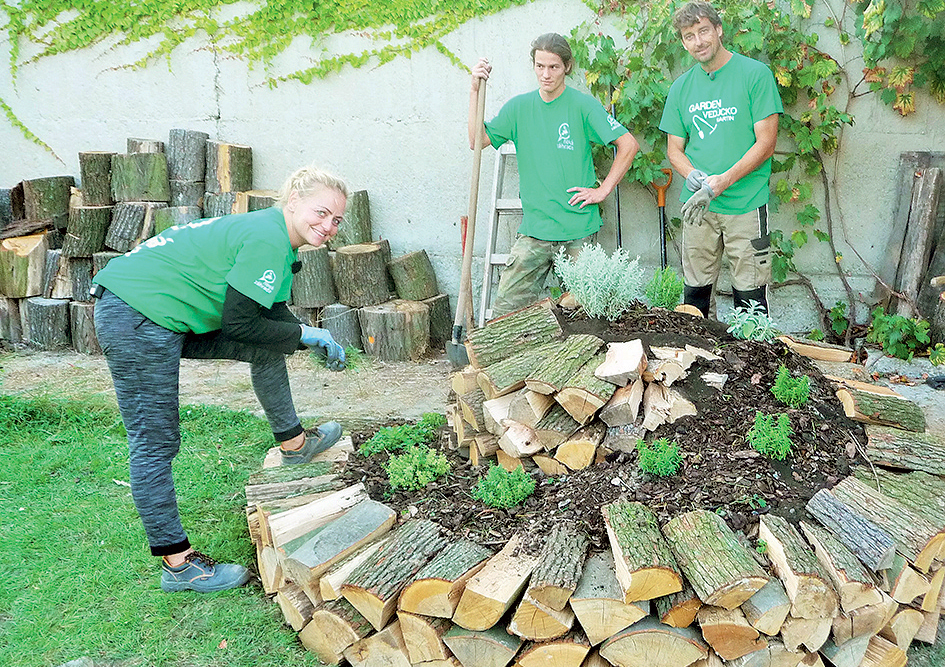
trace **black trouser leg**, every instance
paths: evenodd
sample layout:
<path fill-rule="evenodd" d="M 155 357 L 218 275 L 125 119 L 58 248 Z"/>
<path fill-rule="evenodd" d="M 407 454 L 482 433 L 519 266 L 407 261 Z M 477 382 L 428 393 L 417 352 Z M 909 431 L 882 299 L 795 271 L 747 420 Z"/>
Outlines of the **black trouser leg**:
<path fill-rule="evenodd" d="M 746 309 L 750 307 L 750 302 L 753 301 L 761 305 L 766 314 L 769 313 L 766 294 L 766 286 L 762 286 L 757 288 L 749 290 L 743 290 L 733 289 L 733 294 L 734 308 L 742 308 Z"/>
<path fill-rule="evenodd" d="M 710 303 L 713 285 L 695 287 L 688 285 L 684 285 L 684 303 L 698 308 L 702 313 L 705 318 L 709 316 Z"/>

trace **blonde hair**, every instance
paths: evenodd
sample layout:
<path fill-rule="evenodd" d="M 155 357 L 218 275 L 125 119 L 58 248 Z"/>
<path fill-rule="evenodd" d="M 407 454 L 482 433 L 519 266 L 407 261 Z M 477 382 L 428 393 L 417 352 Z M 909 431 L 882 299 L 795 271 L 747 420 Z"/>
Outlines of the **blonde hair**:
<path fill-rule="evenodd" d="M 281 208 L 286 205 L 292 192 L 296 191 L 301 199 L 306 197 L 323 188 L 333 189 L 348 197 L 349 193 L 347 186 L 343 180 L 314 166 L 301 167 L 288 177 L 279 192 L 275 203 Z"/>

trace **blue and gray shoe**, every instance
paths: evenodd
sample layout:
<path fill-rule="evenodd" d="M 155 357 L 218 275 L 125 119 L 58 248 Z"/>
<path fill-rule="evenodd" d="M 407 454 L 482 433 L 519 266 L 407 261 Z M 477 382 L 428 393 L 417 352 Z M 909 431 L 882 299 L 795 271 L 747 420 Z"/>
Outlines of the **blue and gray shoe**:
<path fill-rule="evenodd" d="M 161 587 L 164 592 L 176 592 L 190 590 L 203 593 L 222 591 L 241 586 L 248 582 L 250 574 L 246 568 L 237 564 L 224 564 L 218 563 L 211 558 L 197 551 L 193 551 L 185 556 L 185 562 L 180 566 L 172 567 L 164 560 L 162 566 Z"/>
<path fill-rule="evenodd" d="M 281 450 L 281 460 L 283 465 L 294 465 L 308 463 L 316 455 L 328 449 L 338 441 L 342 434 L 342 428 L 339 423 L 332 421 L 323 424 L 313 431 L 306 431 L 305 442 L 299 450 Z"/>

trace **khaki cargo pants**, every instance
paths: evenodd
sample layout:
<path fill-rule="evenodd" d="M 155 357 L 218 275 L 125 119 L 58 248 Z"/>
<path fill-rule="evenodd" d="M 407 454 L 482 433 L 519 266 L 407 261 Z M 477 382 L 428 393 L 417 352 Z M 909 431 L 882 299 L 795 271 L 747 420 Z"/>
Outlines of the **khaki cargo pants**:
<path fill-rule="evenodd" d="M 543 298 L 544 284 L 553 266 L 553 260 L 559 249 L 563 248 L 566 255 L 573 259 L 579 254 L 584 244 L 593 242 L 596 234 L 580 239 L 565 241 L 544 241 L 520 234 L 511 249 L 509 258 L 501 274 L 493 306 L 492 317 L 497 317 L 527 306 Z"/>

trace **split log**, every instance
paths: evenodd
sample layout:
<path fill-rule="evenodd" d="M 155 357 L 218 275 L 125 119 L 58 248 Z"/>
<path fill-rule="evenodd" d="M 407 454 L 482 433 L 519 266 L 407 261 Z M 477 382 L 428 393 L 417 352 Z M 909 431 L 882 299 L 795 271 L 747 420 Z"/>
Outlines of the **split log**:
<path fill-rule="evenodd" d="M 839 646 L 829 638 L 820 649 L 821 655 L 834 667 L 858 667 L 861 665 L 866 653 L 871 637 L 867 635 L 863 635 L 852 639 Z"/>
<path fill-rule="evenodd" d="M 624 592 L 624 602 L 653 599 L 682 590 L 682 579 L 676 559 L 660 533 L 655 514 L 641 503 L 622 501 L 617 501 L 601 507 L 611 548 L 614 555 L 617 578 Z"/>
<path fill-rule="evenodd" d="M 765 541 L 767 555 L 784 586 L 791 603 L 791 615 L 797 618 L 811 619 L 816 618 L 832 618 L 838 614 L 839 597 L 829 582 L 829 575 L 794 527 L 780 516 L 766 514 L 759 519 L 759 538 Z"/>
<path fill-rule="evenodd" d="M 544 667 L 551 665 L 558 667 L 580 667 L 591 648 L 586 638 L 579 633 L 571 633 L 563 637 L 550 641 L 538 643 L 529 643 L 523 646 L 516 659 L 515 667 Z"/>
<path fill-rule="evenodd" d="M 612 667 L 610 662 L 601 657 L 598 650 L 596 648 L 590 652 L 585 660 L 580 667 Z"/>
<path fill-rule="evenodd" d="M 543 417 L 557 404 L 553 396 L 542 394 L 528 390 L 518 395 L 509 406 L 509 418 L 534 428 Z"/>
<path fill-rule="evenodd" d="M 62 251 L 64 257 L 91 257 L 94 253 L 102 251 L 106 233 L 111 221 L 113 206 L 93 206 L 87 205 L 70 209 L 68 228 L 64 239 Z"/>
<path fill-rule="evenodd" d="M 112 198 L 117 202 L 170 202 L 170 195 L 166 155 L 162 153 L 138 153 L 134 154 L 116 154 L 112 156 L 111 179 Z"/>
<path fill-rule="evenodd" d="M 259 574 L 260 581 L 263 587 L 264 592 L 268 595 L 274 595 L 286 582 L 283 573 L 281 563 L 274 547 L 273 546 L 257 546 L 257 567 Z"/>
<path fill-rule="evenodd" d="M 679 628 L 688 627 L 695 621 L 697 614 L 703 604 L 687 581 L 683 581 L 683 590 L 669 595 L 654 599 L 653 603 L 656 617 L 664 624 Z"/>
<path fill-rule="evenodd" d="M 369 498 L 363 483 L 358 483 L 298 507 L 290 509 L 268 518 L 268 526 L 272 545 L 278 548 L 338 518 L 353 507 Z"/>
<path fill-rule="evenodd" d="M 462 540 L 450 544 L 421 569 L 407 585 L 401 594 L 398 605 L 402 611 L 432 617 L 452 618 L 468 580 L 476 574 L 485 566 L 486 560 L 493 555 L 492 551 L 468 540 Z"/>
<path fill-rule="evenodd" d="M 299 585 L 287 583 L 276 593 L 276 600 L 282 610 L 285 620 L 297 633 L 309 622 L 314 611 L 314 606 L 312 602 Z"/>
<path fill-rule="evenodd" d="M 233 208 L 233 213 L 246 213 L 269 208 L 275 205 L 278 198 L 278 192 L 274 190 L 267 190 L 255 190 L 241 191 L 235 192 L 236 196 Z"/>
<path fill-rule="evenodd" d="M 759 634 L 758 630 L 750 625 L 741 611 L 737 609 L 729 610 L 713 606 L 704 606 L 698 613 L 697 618 L 703 638 L 718 655 L 725 660 L 733 660 L 766 647 L 767 643 L 766 639 Z"/>
<path fill-rule="evenodd" d="M 0 232 L 0 240 L 8 238 L 12 238 L 32 235 L 43 232 L 50 232 L 51 236 L 55 228 L 50 221 L 31 221 L 18 219 L 4 226 Z M 53 238 L 51 238 L 50 246 L 54 246 Z"/>
<path fill-rule="evenodd" d="M 32 221 L 50 221 L 56 229 L 65 229 L 67 225 L 71 192 L 75 185 L 74 176 L 53 176 L 22 181 L 23 207 L 26 219 Z"/>
<path fill-rule="evenodd" d="M 869 642 L 866 653 L 859 667 L 905 667 L 908 661 L 906 651 L 892 643 L 878 636 L 872 636 Z"/>
<path fill-rule="evenodd" d="M 945 585 L 945 567 L 939 567 L 930 578 L 930 586 L 929 590 L 922 598 L 919 608 L 923 611 L 930 612 L 935 611 L 941 608 L 940 602 L 945 591 L 944 583 Z M 940 553 L 940 556 L 944 555 Z"/>
<path fill-rule="evenodd" d="M 429 347 L 429 309 L 420 302 L 396 299 L 385 303 L 361 307 L 358 312 L 359 322 L 362 334 L 362 342 L 365 353 L 386 361 L 416 361 L 425 354 Z"/>
<path fill-rule="evenodd" d="M 591 421 L 597 413 L 610 399 L 616 389 L 615 385 L 601 380 L 594 375 L 594 370 L 599 364 L 604 355 L 598 355 L 581 368 L 565 382 L 561 390 L 555 395 L 555 399 L 568 413 L 574 420 L 583 425 Z"/>
<path fill-rule="evenodd" d="M 904 650 L 909 647 L 923 623 L 925 619 L 921 611 L 907 607 L 903 607 L 896 612 L 883 628 L 878 631 L 879 636 L 893 643 Z"/>
<path fill-rule="evenodd" d="M 534 430 L 528 426 L 506 419 L 501 421 L 505 429 L 498 441 L 499 448 L 511 457 L 521 459 L 542 451 L 543 446 Z"/>
<path fill-rule="evenodd" d="M 644 382 L 638 378 L 632 383 L 617 389 L 609 401 L 601 410 L 599 415 L 601 420 L 609 427 L 616 427 L 634 423 L 637 419 L 644 392 Z"/>
<path fill-rule="evenodd" d="M 407 654 L 411 664 L 424 663 L 440 660 L 448 660 L 453 654 L 443 641 L 443 635 L 453 626 L 448 618 L 436 617 L 426 617 L 400 610 L 397 615 Z"/>
<path fill-rule="evenodd" d="M 805 658 L 805 654 L 790 651 L 779 641 L 773 639 L 768 642 L 768 646 L 755 652 L 750 653 L 735 660 L 725 663 L 725 667 L 798 667 Z M 822 663 L 813 662 L 809 665 L 818 665 L 823 667 Z M 808 654 L 816 659 L 817 654 Z"/>
<path fill-rule="evenodd" d="M 843 502 L 827 489 L 821 489 L 806 503 L 806 509 L 822 524 L 870 570 L 874 572 L 890 567 L 895 554 L 895 544 L 892 538 L 887 532 Z"/>
<path fill-rule="evenodd" d="M 779 634 L 782 626 L 790 611 L 791 603 L 779 579 L 771 579 L 767 584 L 743 603 L 740 608 L 745 615 L 747 621 L 756 629 L 765 635 L 772 636 Z"/>
<path fill-rule="evenodd" d="M 169 180 L 169 187 L 170 196 L 169 203 L 169 207 L 193 207 L 203 210 L 204 200 L 206 192 L 206 185 L 204 181 L 191 181 Z"/>
<path fill-rule="evenodd" d="M 606 426 L 601 422 L 595 422 L 581 429 L 558 447 L 555 453 L 555 458 L 573 471 L 584 469 L 591 465 L 594 461 L 597 448 L 603 440 L 606 433 Z"/>
<path fill-rule="evenodd" d="M 659 383 L 665 387 L 669 387 L 677 381 L 686 377 L 687 373 L 677 361 L 673 360 L 667 360 L 651 359 L 642 375 L 643 380 L 650 383 Z"/>
<path fill-rule="evenodd" d="M 40 295 L 43 291 L 43 274 L 45 269 L 48 246 L 47 233 L 40 233 L 28 236 L 8 238 L 0 242 L 0 293 L 11 298 L 24 298 Z"/>
<path fill-rule="evenodd" d="M 561 610 L 554 610 L 538 601 L 526 592 L 522 597 L 513 615 L 508 627 L 508 633 L 533 641 L 544 641 L 560 637 L 568 633 L 573 625 L 575 616 L 573 610 L 566 606 Z"/>
<path fill-rule="evenodd" d="M 306 494 L 339 490 L 343 485 L 337 474 L 337 468 L 333 465 L 321 463 L 310 463 L 298 466 L 282 466 L 278 468 L 259 471 L 250 475 L 245 491 L 247 506 L 252 507 L 275 500 L 279 501 Z"/>
<path fill-rule="evenodd" d="M 781 627 L 780 638 L 789 651 L 798 651 L 802 645 L 812 652 L 817 651 L 828 641 L 832 629 L 833 619 L 827 618 L 801 619 L 788 615 Z"/>
<path fill-rule="evenodd" d="M 864 606 L 879 604 L 882 600 L 882 594 L 876 587 L 869 573 L 852 552 L 826 530 L 816 525 L 802 521 L 800 525 L 805 536 L 814 549 L 818 559 L 830 578 L 839 596 L 840 605 L 844 611 L 849 612 Z"/>
<path fill-rule="evenodd" d="M 928 572 L 932 561 L 945 541 L 945 530 L 940 529 L 923 517 L 911 511 L 903 504 L 875 491 L 855 478 L 850 476 L 836 485 L 832 492 L 837 498 L 874 522 L 895 540 L 897 550 L 901 553 L 923 573 Z"/>
<path fill-rule="evenodd" d="M 916 632 L 914 639 L 917 641 L 928 644 L 936 644 L 937 634 L 941 613 L 937 611 L 935 612 L 921 612 L 923 616 L 923 623 Z"/>
<path fill-rule="evenodd" d="M 299 639 L 306 648 L 317 656 L 324 664 L 337 664 L 344 658 L 343 651 L 350 646 L 373 632 L 371 624 L 346 600 L 341 599 L 327 604 L 315 610 L 310 621 L 299 634 Z"/>
<path fill-rule="evenodd" d="M 609 343 L 607 349 L 604 360 L 594 371 L 594 376 L 623 388 L 629 383 L 638 380 L 646 367 L 646 359 L 641 340 L 635 339 L 630 341 Z"/>
<path fill-rule="evenodd" d="M 200 208 L 195 206 L 173 206 L 165 208 L 161 208 L 154 211 L 154 235 L 159 234 L 174 226 L 181 226 L 198 219 L 202 218 L 202 212 Z"/>
<path fill-rule="evenodd" d="M 777 336 L 777 339 L 799 355 L 816 360 L 841 363 L 850 362 L 854 359 L 854 351 L 848 347 L 830 344 L 822 341 L 816 341 L 787 335 Z"/>
<path fill-rule="evenodd" d="M 491 558 L 467 583 L 453 616 L 454 623 L 468 630 L 482 631 L 494 626 L 511 606 L 521 593 L 537 562 L 537 556 L 520 551 L 520 539 L 514 535 L 500 552 Z M 460 660 L 466 664 L 463 658 L 454 648 L 454 652 Z"/>
<path fill-rule="evenodd" d="M 357 641 L 343 651 L 343 655 L 352 667 L 411 667 L 401 630 L 399 621 L 395 621 L 382 630 L 374 634 Z"/>
<path fill-rule="evenodd" d="M 691 628 L 674 628 L 662 624 L 652 617 L 647 617 L 618 633 L 601 644 L 600 655 L 615 665 L 647 665 L 647 667 L 679 667 L 687 665 L 707 656 L 708 648 L 696 631 Z"/>
<path fill-rule="evenodd" d="M 525 386 L 527 377 L 550 356 L 557 351 L 559 344 L 555 342 L 525 350 L 480 370 L 477 376 L 477 382 L 486 399 L 490 400 L 519 390 Z M 526 400 L 524 393 L 521 400 Z"/>
<path fill-rule="evenodd" d="M 685 416 L 691 416 L 697 414 L 696 406 L 675 389 L 670 388 L 656 381 L 648 383 L 643 395 L 643 427 L 651 432 L 664 423 L 672 423 Z"/>
<path fill-rule="evenodd" d="M 392 253 L 390 247 L 390 243 L 388 239 L 380 239 L 376 241 L 365 241 L 364 244 L 372 246 L 379 249 L 383 258 L 384 266 L 384 272 L 387 282 L 387 290 L 390 295 L 396 295 L 396 288 L 390 273 L 386 268 L 392 258 Z M 329 243 L 329 248 L 332 249 L 332 247 Z M 452 329 L 452 319 L 450 323 Z M 394 298 L 392 296 L 388 298 Z"/>
<path fill-rule="evenodd" d="M 332 273 L 328 255 L 328 250 L 326 246 L 315 247 L 308 245 L 304 245 L 297 250 L 300 269 L 293 277 L 291 292 L 293 304 L 300 307 L 309 308 L 320 308 L 336 302 L 336 298 Z"/>
<path fill-rule="evenodd" d="M 358 310 L 339 303 L 334 303 L 325 306 L 320 312 L 320 326 L 328 330 L 336 342 L 346 349 L 350 348 L 363 349 L 361 328 L 359 319 Z"/>
<path fill-rule="evenodd" d="M 454 393 L 458 395 L 463 395 L 478 389 L 477 379 L 479 370 L 471 365 L 468 365 L 461 370 L 455 372 L 450 375 L 450 386 Z"/>
<path fill-rule="evenodd" d="M 206 140 L 206 162 L 205 179 L 207 192 L 214 193 L 232 192 L 252 190 L 253 164 L 251 147 L 249 146 Z"/>
<path fill-rule="evenodd" d="M 917 179 L 914 184 L 908 222 L 903 247 L 910 251 L 901 253 L 895 284 L 896 290 L 908 298 L 897 300 L 896 313 L 908 318 L 918 315 L 915 311 L 913 305 L 918 299 L 921 280 L 928 265 L 937 224 L 938 205 L 942 184 L 942 170 L 935 167 L 917 171 Z"/>
<path fill-rule="evenodd" d="M 105 237 L 105 246 L 119 252 L 128 252 L 142 241 L 152 237 L 154 228 L 154 214 L 157 209 L 166 207 L 166 204 L 150 202 L 118 202 L 112 210 L 112 220 Z"/>
<path fill-rule="evenodd" d="M 463 420 L 475 430 L 480 431 L 485 430 L 485 420 L 483 410 L 483 405 L 485 397 L 481 389 L 477 388 L 458 397 L 457 401 L 461 411 Z M 522 420 L 512 417 L 510 409 L 509 417 L 516 421 L 523 423 Z"/>
<path fill-rule="evenodd" d="M 923 433 L 926 428 L 925 415 L 919 406 L 891 389 L 880 386 L 846 380 L 835 392 L 843 405 L 846 416 L 857 421 L 866 423 L 892 426 L 906 430 Z"/>
<path fill-rule="evenodd" d="M 451 340 L 453 318 L 450 307 L 449 300 L 449 296 L 445 294 L 438 294 L 421 302 L 429 308 L 430 316 L 430 336 L 431 346 L 438 347 Z"/>
<path fill-rule="evenodd" d="M 329 249 L 336 250 L 345 246 L 370 243 L 373 236 L 369 197 L 367 190 L 359 190 L 349 193 L 346 207 L 344 224 L 339 227 L 338 234 L 329 241 Z M 390 261 L 389 253 L 385 261 Z"/>
<path fill-rule="evenodd" d="M 587 560 L 581 577 L 575 590 L 570 599 L 570 605 L 592 645 L 596 645 L 623 629 L 637 622 L 649 613 L 649 601 L 629 603 L 624 602 L 625 594 L 617 579 L 612 551 L 605 551 L 593 555 Z"/>
<path fill-rule="evenodd" d="M 905 473 L 894 472 L 880 468 L 868 468 L 864 466 L 857 466 L 852 471 L 855 477 L 868 486 L 901 503 L 917 514 L 921 515 L 934 525 L 945 526 L 945 479 L 939 476 L 920 471 Z"/>
<path fill-rule="evenodd" d="M 166 150 L 168 166 L 168 175 L 171 180 L 189 181 L 194 182 L 205 181 L 206 165 L 206 150 L 209 133 L 175 128 L 170 130 Z"/>
<path fill-rule="evenodd" d="M 917 433 L 891 427 L 867 425 L 866 432 L 868 437 L 867 446 L 867 455 L 871 461 L 889 467 L 927 472 L 936 475 L 945 475 L 945 444 L 936 436 L 926 433 Z"/>
<path fill-rule="evenodd" d="M 327 601 L 336 600 L 342 598 L 340 588 L 350 573 L 370 557 L 389 539 L 390 533 L 367 545 L 338 562 L 327 571 L 319 580 L 319 594 L 322 600 Z"/>
<path fill-rule="evenodd" d="M 61 258 L 61 249 L 49 249 L 46 254 L 46 260 L 43 275 L 43 286 L 41 295 L 47 298 L 71 298 L 71 278 L 68 272 L 68 264 Z"/>
<path fill-rule="evenodd" d="M 497 460 L 497 464 L 509 472 L 513 472 L 520 467 L 524 469 L 524 459 L 510 455 L 500 448 L 495 452 Z"/>
<path fill-rule="evenodd" d="M 69 306 L 70 310 L 71 339 L 73 348 L 80 354 L 101 355 L 102 351 L 97 339 L 94 322 L 94 304 L 72 301 Z"/>
<path fill-rule="evenodd" d="M 525 378 L 525 384 L 529 390 L 548 395 L 561 391 L 567 381 L 574 377 L 581 368 L 591 360 L 604 343 L 600 338 L 586 334 L 568 336 L 564 342 L 558 344 L 550 349 L 543 347 L 540 361 Z M 593 376 L 593 368 L 588 373 Z"/>
<path fill-rule="evenodd" d="M 436 524 L 426 520 L 417 520 L 404 523 L 377 552 L 356 568 L 341 586 L 341 594 L 368 619 L 377 630 L 384 628 L 395 612 L 399 595 L 406 585 L 437 551 L 442 549 L 447 543 Z"/>
<path fill-rule="evenodd" d="M 535 426 L 535 432 L 546 450 L 552 450 L 564 442 L 580 428 L 580 424 L 573 419 L 561 405 L 555 405 Z"/>
<path fill-rule="evenodd" d="M 335 286 L 338 292 L 338 302 L 354 307 L 373 306 L 386 302 L 389 298 L 387 283 L 387 271 L 381 249 L 373 244 L 359 244 L 340 248 L 336 251 L 333 268 Z"/>
<path fill-rule="evenodd" d="M 700 376 L 701 380 L 707 385 L 722 391 L 723 388 L 728 379 L 728 374 L 706 372 Z"/>
<path fill-rule="evenodd" d="M 497 436 L 501 436 L 507 427 L 503 425 L 508 419 L 510 404 L 514 401 L 516 396 L 513 392 L 494 399 L 484 401 L 482 405 L 483 409 L 483 417 L 485 429 L 490 433 Z"/>
<path fill-rule="evenodd" d="M 559 524 L 555 525 L 545 541 L 529 583 L 528 594 L 541 604 L 556 611 L 566 608 L 568 600 L 575 590 L 583 570 L 588 543 L 587 535 L 573 524 Z"/>
<path fill-rule="evenodd" d="M 880 586 L 892 599 L 903 604 L 911 604 L 918 596 L 924 596 L 930 589 L 930 582 L 909 565 L 905 558 L 897 554 L 891 567 L 882 571 L 880 578 Z"/>
<path fill-rule="evenodd" d="M 465 345 L 470 363 L 477 368 L 483 368 L 529 348 L 539 346 L 562 336 L 562 330 L 552 310 L 553 304 L 549 298 L 540 302 L 490 321 L 483 327 L 468 332 L 468 338 Z"/>
<path fill-rule="evenodd" d="M 768 583 L 769 578 L 759 566 L 749 550 L 740 543 L 726 523 L 717 514 L 703 510 L 695 510 L 675 517 L 663 527 L 663 533 L 680 567 L 702 601 L 706 604 L 732 609 L 740 605 Z"/>
<path fill-rule="evenodd" d="M 114 202 L 111 191 L 111 173 L 112 157 L 117 153 L 97 151 L 93 152 L 78 152 L 84 206 L 111 206 Z"/>
<path fill-rule="evenodd" d="M 833 619 L 831 632 L 834 642 L 839 645 L 855 637 L 876 634 L 889 623 L 895 614 L 898 607 L 897 603 L 887 596 L 879 603 L 860 607 L 850 612 L 844 612 Z"/>
<path fill-rule="evenodd" d="M 126 151 L 128 154 L 141 153 L 164 153 L 165 146 L 163 141 L 151 139 L 135 138 L 128 138 L 126 141 Z"/>
<path fill-rule="evenodd" d="M 607 450 L 613 452 L 618 451 L 628 453 L 633 453 L 637 451 L 638 440 L 645 439 L 647 432 L 643 427 L 641 421 L 637 423 L 614 427 L 609 428 L 601 445 L 598 451 Z"/>
<path fill-rule="evenodd" d="M 463 667 L 506 667 L 511 661 L 523 643 L 521 639 L 510 635 L 501 627 L 493 627 L 484 631 L 471 631 L 455 624 L 443 637 L 445 643 Z"/>
<path fill-rule="evenodd" d="M 31 297 L 26 300 L 26 319 L 27 325 L 24 329 L 24 336 L 30 344 L 44 350 L 60 350 L 70 347 L 69 301 L 62 299 L 50 299 L 42 297 Z"/>
<path fill-rule="evenodd" d="M 426 251 L 421 249 L 390 260 L 387 267 L 394 282 L 398 296 L 404 299 L 418 301 L 430 298 L 439 293 L 435 272 Z"/>
<path fill-rule="evenodd" d="M 22 342 L 23 336 L 23 332 L 21 324 L 20 307 L 21 300 L 8 298 L 0 296 L 0 339 L 15 343 Z"/>
<path fill-rule="evenodd" d="M 237 197 L 239 193 L 235 192 L 227 192 L 217 193 L 207 192 L 203 194 L 202 205 L 205 217 L 220 217 L 237 213 Z"/>
<path fill-rule="evenodd" d="M 565 476 L 569 474 L 570 470 L 565 466 L 552 457 L 544 454 L 535 454 L 530 458 L 546 476 L 551 477 Z"/>

